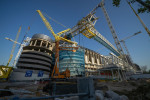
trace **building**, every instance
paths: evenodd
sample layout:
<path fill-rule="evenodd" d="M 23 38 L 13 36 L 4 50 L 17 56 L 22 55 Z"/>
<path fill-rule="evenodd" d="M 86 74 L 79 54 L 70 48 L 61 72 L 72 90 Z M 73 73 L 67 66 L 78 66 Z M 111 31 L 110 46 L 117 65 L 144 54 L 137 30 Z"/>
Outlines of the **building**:
<path fill-rule="evenodd" d="M 38 80 L 42 78 L 49 78 L 50 72 L 51 72 L 52 62 L 52 56 L 53 52 L 52 52 L 54 45 L 53 41 L 49 36 L 42 34 L 35 34 L 30 41 L 30 42 L 27 46 L 23 47 L 23 50 L 16 65 L 17 69 L 14 69 L 10 79 L 16 81 L 33 80 Z"/>
<path fill-rule="evenodd" d="M 52 71 L 53 67 L 55 63 L 54 60 L 55 60 L 53 51 L 55 51 L 55 44 L 52 39 L 48 36 L 43 34 L 34 34 L 30 42 L 27 46 L 23 47 L 23 50 L 17 63 L 17 69 L 14 69 L 14 70 L 11 76 L 11 80 L 38 80 L 42 78 L 49 78 L 50 75 Z M 62 72 L 66 70 L 67 67 L 70 70 L 71 74 L 71 76 L 84 76 L 95 75 L 99 75 L 100 73 L 99 74 L 100 69 L 102 69 L 106 68 L 107 70 L 115 67 L 116 69 L 117 67 L 122 71 L 133 71 L 133 67 L 132 67 L 117 56 L 112 53 L 111 53 L 107 56 L 102 55 L 90 49 L 79 46 L 79 48 L 74 53 L 71 49 L 71 48 L 68 50 L 60 50 L 59 53 L 59 71 Z M 73 45 L 65 44 L 64 47 L 73 47 Z M 122 72 L 121 75 L 123 76 Z"/>

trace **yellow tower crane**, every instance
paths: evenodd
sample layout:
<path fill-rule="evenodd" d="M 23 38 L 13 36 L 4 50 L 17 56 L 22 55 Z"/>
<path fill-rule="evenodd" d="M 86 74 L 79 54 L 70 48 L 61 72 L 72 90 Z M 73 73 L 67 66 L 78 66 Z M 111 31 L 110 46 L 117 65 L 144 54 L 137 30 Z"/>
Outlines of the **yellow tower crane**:
<path fill-rule="evenodd" d="M 16 36 L 15 41 L 12 48 L 10 56 L 8 62 L 6 66 L 9 66 L 9 64 L 13 56 L 14 51 L 16 46 L 17 41 L 21 30 L 21 26 L 20 26 Z"/>
<path fill-rule="evenodd" d="M 6 66 L 0 66 L 0 80 L 4 79 L 7 80 L 10 74 L 13 69 L 12 67 L 9 67 L 9 64 L 13 56 L 14 51 L 16 46 L 17 41 L 21 30 L 21 25 L 18 31 L 13 45 L 9 59 Z"/>
<path fill-rule="evenodd" d="M 67 29 L 60 32 L 56 34 L 55 33 L 52 28 L 50 24 L 44 16 L 40 10 L 37 10 L 38 13 L 42 19 L 45 25 L 50 32 L 54 36 L 55 40 L 55 49 L 56 47 L 55 54 L 55 63 L 51 76 L 53 78 L 63 78 L 70 77 L 70 70 L 66 69 L 67 70 L 61 73 L 60 74 L 58 66 L 59 58 L 59 48 L 60 50 L 59 46 L 59 42 L 60 40 L 73 44 L 77 45 L 77 43 L 62 37 L 60 35 L 70 30 L 71 29 Z"/>

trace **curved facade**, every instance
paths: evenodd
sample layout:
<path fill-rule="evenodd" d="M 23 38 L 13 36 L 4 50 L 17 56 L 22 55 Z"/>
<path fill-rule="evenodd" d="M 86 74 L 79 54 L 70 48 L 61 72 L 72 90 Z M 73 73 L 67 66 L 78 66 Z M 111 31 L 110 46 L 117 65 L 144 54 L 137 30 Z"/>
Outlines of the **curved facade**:
<path fill-rule="evenodd" d="M 51 56 L 53 47 L 53 43 L 52 39 L 47 36 L 48 35 L 38 34 L 34 34 L 32 38 L 29 45 L 24 47 L 21 55 L 19 59 L 17 64 L 17 68 L 24 69 L 40 70 L 41 70 L 45 71 L 50 72 L 50 70 L 52 62 L 52 58 Z"/>
<path fill-rule="evenodd" d="M 66 70 L 67 67 L 70 71 L 70 75 L 72 76 L 81 75 L 79 76 L 84 76 L 85 72 L 85 68 L 84 55 L 84 49 L 79 48 L 79 49 L 76 50 L 76 52 L 74 52 L 67 50 L 61 50 L 59 53 L 59 68 L 60 72 L 62 72 Z"/>
<path fill-rule="evenodd" d="M 51 71 L 52 63 L 52 57 L 51 55 L 53 54 L 52 50 L 54 46 L 53 40 L 46 35 L 42 34 L 35 34 L 30 41 L 30 42 L 27 46 L 23 47 L 23 50 L 16 65 L 17 67 L 17 69 L 15 69 L 11 76 L 12 76 L 12 80 L 38 80 L 42 78 L 48 78 Z M 19 75 L 21 76 L 18 76 Z"/>

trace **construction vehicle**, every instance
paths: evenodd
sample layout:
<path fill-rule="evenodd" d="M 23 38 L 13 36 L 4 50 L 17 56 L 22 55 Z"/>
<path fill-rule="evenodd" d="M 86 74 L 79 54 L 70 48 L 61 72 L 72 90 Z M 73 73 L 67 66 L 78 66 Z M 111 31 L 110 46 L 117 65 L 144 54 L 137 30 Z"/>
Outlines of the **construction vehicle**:
<path fill-rule="evenodd" d="M 13 56 L 14 51 L 16 46 L 17 41 L 21 30 L 21 26 L 20 26 L 16 36 L 16 38 L 13 45 L 9 59 L 6 66 L 0 66 L 0 71 L 1 72 L 0 75 L 1 73 L 0 78 L 1 79 L 7 80 L 10 74 L 13 69 L 13 67 L 9 67 L 9 64 Z"/>
<path fill-rule="evenodd" d="M 55 64 L 53 70 L 51 74 L 51 78 L 66 78 L 70 77 L 70 70 L 68 68 L 63 72 L 60 73 L 59 70 L 59 66 L 58 68 L 59 64 L 59 44 L 60 40 L 65 42 L 77 45 L 77 43 L 72 41 L 60 36 L 62 34 L 70 30 L 71 29 L 67 29 L 60 32 L 56 34 L 54 32 L 50 24 L 44 16 L 40 10 L 37 10 L 38 13 L 42 19 L 47 28 L 54 37 L 55 39 Z"/>

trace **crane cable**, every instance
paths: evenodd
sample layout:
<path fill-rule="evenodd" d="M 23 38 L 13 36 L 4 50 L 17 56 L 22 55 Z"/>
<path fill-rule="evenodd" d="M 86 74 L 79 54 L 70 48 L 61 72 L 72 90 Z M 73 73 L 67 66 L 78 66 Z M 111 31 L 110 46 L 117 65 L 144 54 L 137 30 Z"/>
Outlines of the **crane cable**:
<path fill-rule="evenodd" d="M 51 17 L 47 15 L 47 14 L 42 12 L 44 16 L 45 16 L 56 23 L 65 28 L 69 28 L 68 27 L 57 21 Z M 72 34 L 73 34 L 71 31 L 71 36 L 72 35 L 74 41 L 75 41 L 75 39 L 73 35 Z"/>
<path fill-rule="evenodd" d="M 32 26 L 35 21 L 35 17 L 36 13 L 33 14 L 35 15 L 31 18 L 30 23 L 28 27 L 25 32 L 25 34 L 21 42 L 21 44 L 22 44 L 26 37 L 29 31 L 31 26 Z M 19 45 L 19 49 L 20 47 L 22 45 Z"/>
<path fill-rule="evenodd" d="M 51 20 L 65 28 L 67 28 L 67 26 L 63 25 L 63 24 L 55 20 L 51 17 L 47 15 L 47 14 L 42 12 L 44 16 L 45 16 Z"/>

